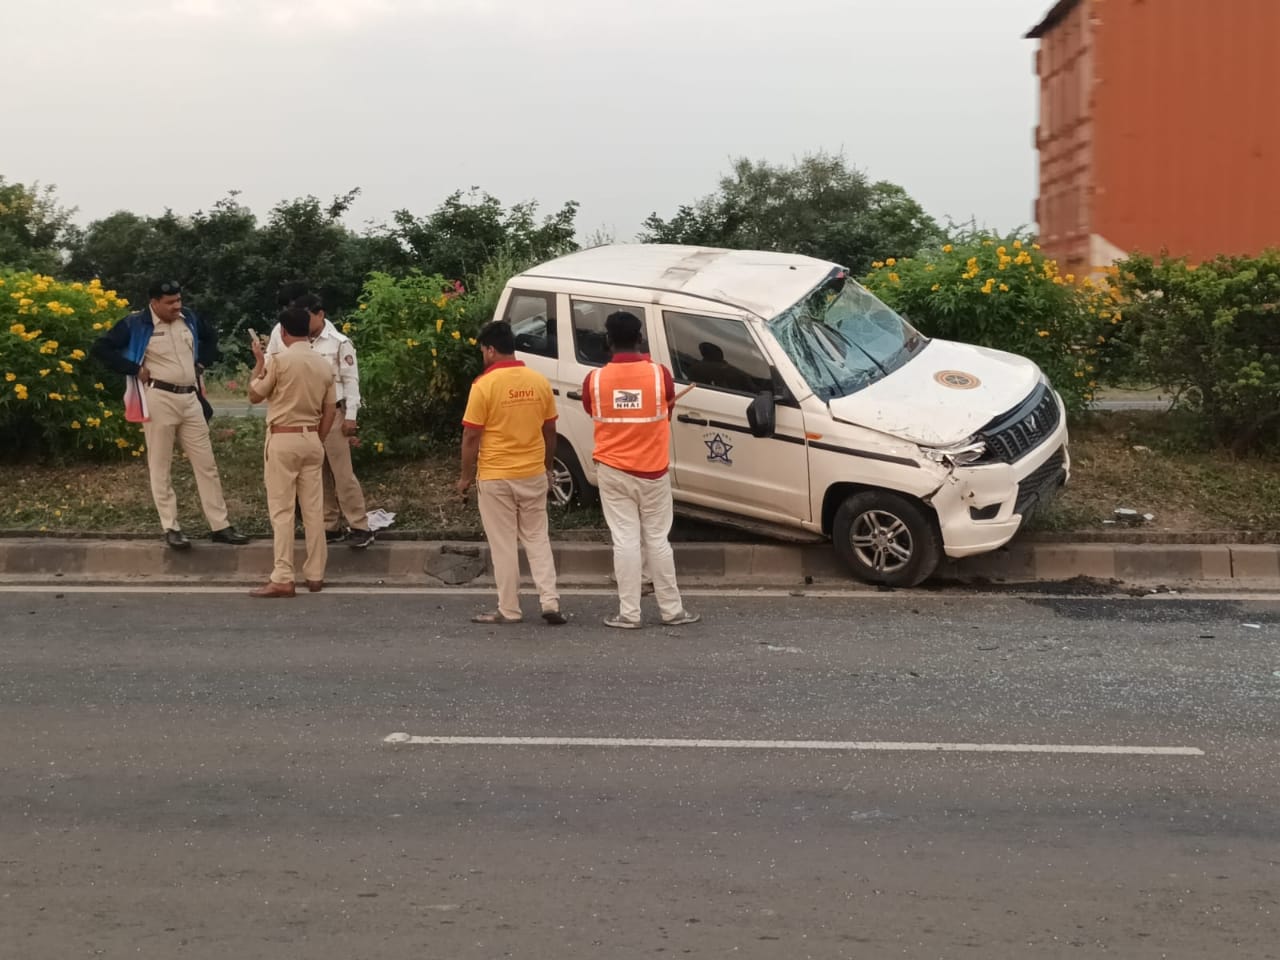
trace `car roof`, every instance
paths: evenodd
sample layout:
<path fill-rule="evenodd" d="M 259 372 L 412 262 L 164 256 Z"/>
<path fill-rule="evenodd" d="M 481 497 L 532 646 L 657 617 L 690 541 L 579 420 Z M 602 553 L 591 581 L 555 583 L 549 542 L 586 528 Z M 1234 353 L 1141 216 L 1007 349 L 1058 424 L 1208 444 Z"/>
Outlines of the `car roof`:
<path fill-rule="evenodd" d="M 660 244 L 611 244 L 575 252 L 529 269 L 511 282 L 516 283 L 522 278 L 571 281 L 661 291 L 720 303 L 749 311 L 766 320 L 779 315 L 820 284 L 839 265 L 799 254 Z"/>

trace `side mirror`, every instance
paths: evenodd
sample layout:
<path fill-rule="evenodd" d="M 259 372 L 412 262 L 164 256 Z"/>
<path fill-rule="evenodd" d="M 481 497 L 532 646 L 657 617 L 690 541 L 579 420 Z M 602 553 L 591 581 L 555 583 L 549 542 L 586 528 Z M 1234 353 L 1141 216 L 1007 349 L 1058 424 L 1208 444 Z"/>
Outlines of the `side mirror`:
<path fill-rule="evenodd" d="M 747 410 L 747 419 L 752 436 L 759 438 L 770 438 L 776 433 L 776 412 L 775 399 L 772 392 L 762 392 L 752 400 Z"/>

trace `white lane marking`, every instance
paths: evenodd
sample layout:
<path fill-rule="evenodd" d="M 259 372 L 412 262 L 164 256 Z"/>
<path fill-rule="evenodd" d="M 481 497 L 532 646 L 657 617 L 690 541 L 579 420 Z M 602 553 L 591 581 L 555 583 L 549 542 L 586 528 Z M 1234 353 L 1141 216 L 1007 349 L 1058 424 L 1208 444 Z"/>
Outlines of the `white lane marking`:
<path fill-rule="evenodd" d="M 252 581 L 237 585 L 139 584 L 0 584 L 0 593 L 162 594 L 246 594 L 260 581 Z M 739 587 L 731 588 L 680 588 L 683 595 L 705 597 L 763 598 L 767 599 L 788 598 L 836 599 L 847 597 L 893 599 L 893 595 L 870 588 L 851 587 L 847 589 L 807 592 L 802 595 L 793 589 L 772 587 L 768 588 Z M 371 585 L 330 586 L 326 585 L 321 595 L 409 595 L 466 597 L 493 593 L 493 585 L 446 587 L 391 585 Z M 616 588 L 608 587 L 563 587 L 559 588 L 562 595 L 583 596 L 617 596 Z"/>
<path fill-rule="evenodd" d="M 1037 590 L 988 592 L 962 587 L 951 589 L 920 591 L 902 590 L 884 591 L 852 585 L 841 589 L 733 587 L 680 587 L 683 595 L 712 598 L 815 599 L 848 599 L 888 601 L 926 598 L 995 600 L 1004 599 L 1066 599 L 1082 601 L 1280 601 L 1280 592 L 1218 592 L 1144 595 L 1136 597 L 1124 593 L 1085 595 Z M 236 585 L 140 584 L 0 584 L 0 593 L 163 594 L 244 594 L 261 583 L 256 580 Z M 493 591 L 492 584 L 463 587 L 372 585 L 326 586 L 321 595 L 411 595 L 464 597 Z M 617 596 L 613 587 L 566 587 L 560 589 L 564 596 Z"/>
<path fill-rule="evenodd" d="M 382 742 L 395 745 L 450 746 L 516 746 L 553 747 L 746 749 L 863 752 L 931 752 L 1167 756 L 1204 756 L 1204 751 L 1194 747 L 1175 747 L 1108 745 L 865 741 L 676 739 L 654 738 L 528 737 L 417 736 L 397 731 L 385 737 Z"/>

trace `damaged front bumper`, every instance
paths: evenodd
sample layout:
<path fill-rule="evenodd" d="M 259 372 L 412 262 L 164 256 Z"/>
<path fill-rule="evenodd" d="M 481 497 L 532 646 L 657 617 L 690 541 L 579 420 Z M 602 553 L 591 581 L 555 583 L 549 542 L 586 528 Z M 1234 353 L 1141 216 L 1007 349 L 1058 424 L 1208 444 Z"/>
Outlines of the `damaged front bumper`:
<path fill-rule="evenodd" d="M 1066 423 L 1064 417 L 1055 431 L 1034 450 L 1015 463 L 953 467 L 945 480 L 929 500 L 938 518 L 945 553 L 948 557 L 959 558 L 997 549 L 1008 542 L 1036 509 L 1052 499 L 1067 481 L 1070 470 Z"/>

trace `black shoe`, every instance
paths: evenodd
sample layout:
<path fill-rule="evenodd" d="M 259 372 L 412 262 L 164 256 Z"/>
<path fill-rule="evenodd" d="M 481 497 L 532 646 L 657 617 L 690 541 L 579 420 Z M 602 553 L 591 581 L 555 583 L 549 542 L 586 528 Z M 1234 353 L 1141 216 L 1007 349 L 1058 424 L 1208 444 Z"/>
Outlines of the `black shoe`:
<path fill-rule="evenodd" d="M 346 535 L 346 541 L 349 546 L 354 549 L 361 549 L 366 548 L 373 544 L 376 535 L 370 530 L 359 530 L 353 529 Z"/>
<path fill-rule="evenodd" d="M 326 530 L 325 535 L 325 540 L 327 544 L 334 544 L 342 542 L 346 536 L 342 530 L 338 529 L 339 530 Z"/>
<path fill-rule="evenodd" d="M 213 542 L 234 545 L 244 545 L 250 542 L 249 537 L 236 531 L 234 527 L 230 525 L 220 530 L 214 531 L 210 534 L 210 538 Z"/>
<path fill-rule="evenodd" d="M 186 550 L 191 548 L 191 541 L 179 530 L 166 530 L 165 535 L 165 541 L 168 547 L 175 550 Z"/>

